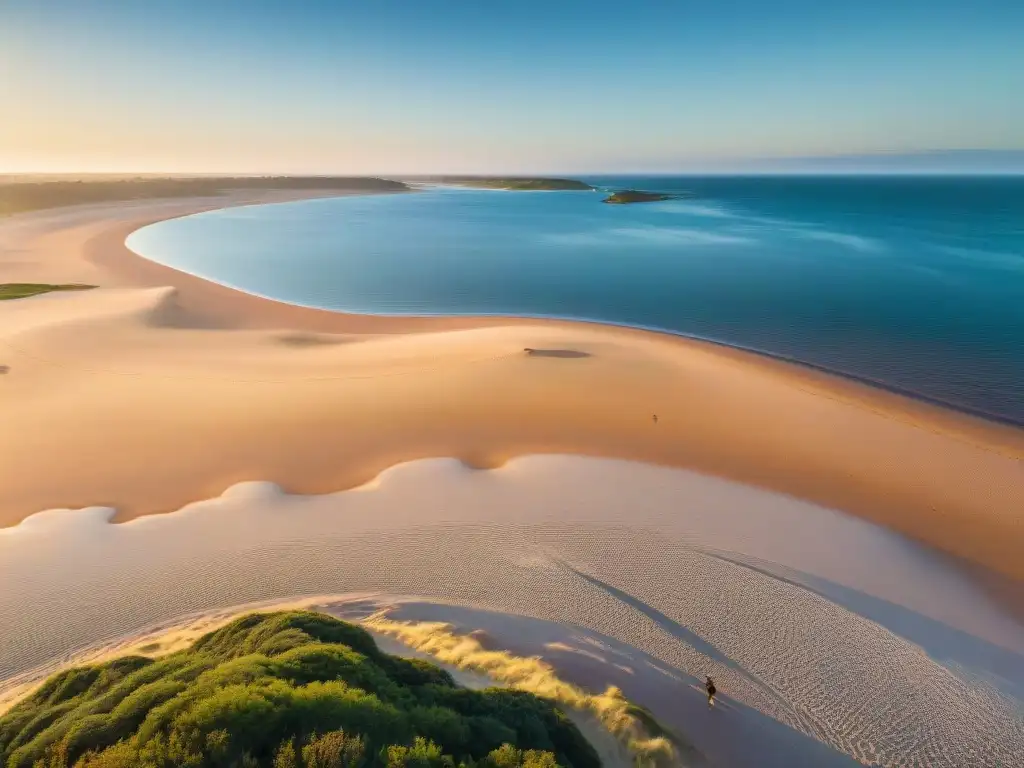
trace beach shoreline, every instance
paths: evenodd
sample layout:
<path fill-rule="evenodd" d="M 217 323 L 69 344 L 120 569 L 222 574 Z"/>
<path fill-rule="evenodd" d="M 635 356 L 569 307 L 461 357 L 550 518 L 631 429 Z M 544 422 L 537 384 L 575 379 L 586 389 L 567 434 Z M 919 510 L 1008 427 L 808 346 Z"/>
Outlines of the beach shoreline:
<path fill-rule="evenodd" d="M 107 505 L 117 508 L 117 521 L 178 508 L 245 480 L 270 480 L 295 493 L 320 493 L 358 486 L 397 462 L 452 455 L 473 466 L 494 467 L 519 454 L 563 453 L 618 458 L 683 467 L 769 489 L 858 515 L 974 563 L 1024 579 L 1019 553 L 1024 546 L 1024 432 L 800 365 L 713 343 L 617 326 L 530 318 L 355 315 L 301 307 L 253 296 L 144 259 L 124 245 L 128 234 L 150 223 L 206 210 L 340 194 L 333 192 L 279 192 L 50 210 L 0 219 L 7 246 L 0 254 L 3 281 L 95 284 L 95 291 L 6 302 L 0 308 L 0 347 L 9 371 L 0 380 L 0 412 L 10 427 L 0 438 L 0 454 L 13 457 L 0 468 L 0 525 L 14 525 L 42 509 Z M 57 484 L 47 481 L 55 466 L 69 466 Z M 524 354 L 526 347 L 576 356 Z"/>
<path fill-rule="evenodd" d="M 271 328 L 285 322 L 290 328 L 329 333 L 363 332 L 394 333 L 529 324 L 537 322 L 595 326 L 600 328 L 661 335 L 708 345 L 819 374 L 829 379 L 855 384 L 990 423 L 1016 428 L 1024 427 L 1024 423 L 989 411 L 976 410 L 874 379 L 757 348 L 668 329 L 580 317 L 492 313 L 484 314 L 462 313 L 368 313 L 290 303 L 225 284 L 154 261 L 131 249 L 126 243 L 132 234 L 153 224 L 169 220 L 166 216 L 134 222 L 100 235 L 86 245 L 86 258 L 126 284 L 140 286 L 171 285 L 179 289 L 179 301 L 194 311 L 203 311 L 209 321 L 222 323 L 224 327 Z M 322 195 L 339 196 L 397 193 L 359 191 L 350 193 L 335 191 L 328 192 L 271 193 L 270 198 L 262 201 L 248 199 L 176 215 L 169 218 L 180 218 L 197 213 L 228 208 L 323 199 Z M 217 316 L 209 316 L 209 308 L 215 305 L 224 307 Z M 423 191 L 413 186 L 408 192 Z"/>
<path fill-rule="evenodd" d="M 262 194 L 227 195 L 199 203 L 189 199 L 166 201 L 185 204 L 184 210 L 167 214 L 127 219 L 90 238 L 83 246 L 84 259 L 102 270 L 107 280 L 103 285 L 123 287 L 173 286 L 178 292 L 176 299 L 181 307 L 222 328 L 282 328 L 328 333 L 406 333 L 437 330 L 453 330 L 489 326 L 527 325 L 535 323 L 581 325 L 644 334 L 656 334 L 714 347 L 797 368 L 842 383 L 850 383 L 991 424 L 1019 428 L 1024 425 L 991 413 L 973 410 L 874 380 L 763 350 L 661 328 L 652 328 L 581 318 L 566 318 L 530 315 L 486 314 L 414 314 L 360 313 L 295 304 L 252 293 L 151 260 L 126 245 L 132 234 L 153 224 L 215 210 L 368 194 L 400 194 L 393 192 L 295 190 L 266 192 Z M 63 209 L 51 209 L 43 212 L 58 212 Z M 115 202 L 103 207 L 123 205 Z"/>

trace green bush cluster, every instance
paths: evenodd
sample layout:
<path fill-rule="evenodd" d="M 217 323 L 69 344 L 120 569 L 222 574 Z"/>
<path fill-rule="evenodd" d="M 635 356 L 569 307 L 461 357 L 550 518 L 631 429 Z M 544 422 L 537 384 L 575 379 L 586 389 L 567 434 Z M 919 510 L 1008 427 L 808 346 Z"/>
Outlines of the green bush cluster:
<path fill-rule="evenodd" d="M 50 284 L 28 283 L 7 283 L 0 285 L 0 300 L 9 300 L 29 297 L 53 291 L 68 291 L 87 290 L 96 286 L 81 284 Z"/>
<path fill-rule="evenodd" d="M 196 641 L 191 648 L 156 660 L 130 656 L 104 664 L 71 669 L 49 678 L 37 691 L 0 718 L 0 764 L 12 768 L 83 768 L 265 766 L 277 768 L 471 768 L 597 768 L 597 755 L 571 722 L 552 703 L 531 694 L 503 689 L 472 691 L 458 687 L 446 672 L 424 661 L 402 659 L 381 653 L 365 630 L 321 614 L 299 611 L 247 615 Z"/>

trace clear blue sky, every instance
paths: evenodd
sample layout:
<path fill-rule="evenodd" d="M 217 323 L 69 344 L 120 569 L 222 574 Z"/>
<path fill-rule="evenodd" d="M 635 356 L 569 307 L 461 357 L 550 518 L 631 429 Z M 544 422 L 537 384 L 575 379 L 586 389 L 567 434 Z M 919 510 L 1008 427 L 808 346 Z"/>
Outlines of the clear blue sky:
<path fill-rule="evenodd" d="M 754 159 L 946 150 L 1024 150 L 1024 2 L 864 0 L 856 2 L 723 0 L 638 2 L 394 0 L 247 0 L 0 0 L 0 170 L 127 170 L 239 172 L 615 172 L 754 167 Z"/>

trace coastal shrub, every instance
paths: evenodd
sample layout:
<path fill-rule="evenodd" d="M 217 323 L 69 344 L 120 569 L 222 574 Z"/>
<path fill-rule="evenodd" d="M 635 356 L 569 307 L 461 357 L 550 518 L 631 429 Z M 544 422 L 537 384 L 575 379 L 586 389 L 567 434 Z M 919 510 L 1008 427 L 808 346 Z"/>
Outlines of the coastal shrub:
<path fill-rule="evenodd" d="M 81 284 L 50 284 L 28 283 L 0 283 L 0 301 L 27 298 L 45 293 L 61 291 L 78 291 L 91 289 L 96 286 Z"/>
<path fill-rule="evenodd" d="M 425 686 L 430 685 L 446 687 L 455 687 L 454 681 L 448 672 L 424 660 L 418 659 L 405 659 L 398 657 L 384 656 L 379 661 L 381 669 L 394 681 L 403 686 Z"/>
<path fill-rule="evenodd" d="M 305 768 L 358 768 L 364 764 L 366 752 L 365 742 L 361 736 L 347 737 L 343 731 L 339 730 L 313 737 L 303 748 L 301 754 Z"/>
<path fill-rule="evenodd" d="M 470 742 L 480 751 L 489 753 L 507 743 L 515 743 L 517 736 L 515 730 L 496 718 L 488 716 L 474 716 L 465 719 L 470 731 Z"/>
<path fill-rule="evenodd" d="M 295 739 L 285 739 L 279 746 L 275 754 L 273 764 L 273 768 L 300 768 L 300 761 L 299 752 L 296 746 Z"/>
<path fill-rule="evenodd" d="M 527 693 L 497 689 L 473 691 L 457 687 L 449 674 L 426 662 L 388 656 L 379 651 L 371 636 L 360 628 L 317 613 L 294 611 L 246 615 L 196 641 L 192 647 L 156 661 L 138 656 L 67 670 L 51 678 L 0 719 L 0 766 L 7 768 L 139 768 L 272 766 L 276 768 L 365 768 L 405 767 L 496 768 L 598 768 L 598 755 L 561 711 L 551 703 Z"/>
<path fill-rule="evenodd" d="M 454 767 L 451 758 L 444 755 L 439 747 L 421 737 L 417 737 L 412 746 L 395 745 L 387 747 L 385 753 L 386 757 L 385 764 L 388 768 L 439 768 Z"/>
<path fill-rule="evenodd" d="M 552 768 L 556 764 L 551 753 L 534 750 L 518 750 L 510 744 L 504 744 L 503 746 L 491 752 L 483 762 L 484 768 Z"/>

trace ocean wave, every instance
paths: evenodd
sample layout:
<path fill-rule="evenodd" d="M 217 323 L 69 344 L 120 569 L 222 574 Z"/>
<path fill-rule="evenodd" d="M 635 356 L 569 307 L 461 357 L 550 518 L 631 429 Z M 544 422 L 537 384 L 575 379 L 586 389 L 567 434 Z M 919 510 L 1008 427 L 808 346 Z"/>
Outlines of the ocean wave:
<path fill-rule="evenodd" d="M 666 201 L 648 205 L 648 210 L 666 213 L 684 214 L 691 216 L 726 219 L 743 217 L 721 206 L 705 203 L 694 203 L 678 201 Z"/>
<path fill-rule="evenodd" d="M 637 226 L 603 229 L 590 232 L 560 233 L 545 236 L 546 241 L 567 245 L 604 246 L 611 245 L 619 245 L 625 242 L 642 242 L 653 245 L 699 246 L 718 245 L 754 245 L 758 240 L 746 236 L 721 232 L 678 227 Z"/>
<path fill-rule="evenodd" d="M 1024 254 L 984 249 L 952 246 L 934 246 L 934 250 L 944 254 L 961 258 L 971 261 L 977 261 L 984 262 L 988 266 L 1015 271 L 1024 270 Z"/>
<path fill-rule="evenodd" d="M 788 231 L 801 238 L 837 244 L 862 253 L 877 253 L 884 250 L 884 244 L 874 239 L 858 235 L 818 229 L 792 229 Z"/>

